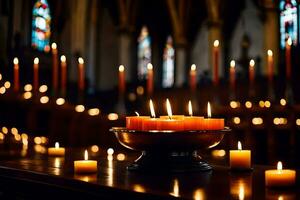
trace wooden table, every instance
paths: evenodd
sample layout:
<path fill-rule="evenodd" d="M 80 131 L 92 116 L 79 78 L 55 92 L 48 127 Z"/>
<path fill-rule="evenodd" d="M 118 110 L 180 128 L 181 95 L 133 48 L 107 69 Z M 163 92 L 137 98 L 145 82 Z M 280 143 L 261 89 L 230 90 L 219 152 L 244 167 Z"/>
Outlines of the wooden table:
<path fill-rule="evenodd" d="M 99 160 L 99 168 L 98 173 L 94 175 L 74 175 L 73 170 L 73 159 L 82 159 L 83 155 L 83 149 L 68 149 L 64 158 L 54 157 L 49 157 L 45 154 L 37 153 L 29 147 L 26 153 L 19 150 L 0 150 L 0 197 L 12 199 L 62 199 L 58 197 L 66 196 L 68 200 L 73 198 L 80 199 L 172 199 L 178 197 L 186 199 L 219 199 L 283 199 L 296 199 L 300 198 L 299 175 L 297 181 L 298 185 L 293 188 L 282 190 L 266 189 L 264 185 L 264 170 L 270 167 L 259 166 L 255 166 L 253 172 L 243 173 L 234 173 L 228 170 L 227 166 L 215 166 L 213 171 L 205 173 L 184 173 L 180 174 L 154 173 L 148 174 L 128 172 L 125 167 L 139 155 L 134 152 L 125 154 L 127 158 L 123 161 L 119 161 L 116 155 L 120 152 L 115 152 L 113 160 L 107 158 L 106 150 L 100 149 L 99 153 L 91 153 L 90 158 Z"/>

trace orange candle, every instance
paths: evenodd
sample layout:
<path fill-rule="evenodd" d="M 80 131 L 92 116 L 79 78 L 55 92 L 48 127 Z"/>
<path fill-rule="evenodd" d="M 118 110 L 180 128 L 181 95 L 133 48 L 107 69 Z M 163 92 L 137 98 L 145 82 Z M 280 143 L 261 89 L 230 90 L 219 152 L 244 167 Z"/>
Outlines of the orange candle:
<path fill-rule="evenodd" d="M 203 119 L 204 119 L 203 117 L 199 117 L 193 116 L 192 105 L 191 101 L 189 101 L 188 106 L 189 116 L 184 118 L 184 130 L 199 130 L 203 129 Z"/>
<path fill-rule="evenodd" d="M 238 143 L 238 150 L 230 150 L 230 167 L 233 169 L 250 169 L 251 167 L 251 151 L 249 150 L 242 150 L 242 146 L 240 140 Z"/>
<path fill-rule="evenodd" d="M 88 160 L 88 154 L 87 150 L 85 150 L 84 159 L 85 160 L 80 160 L 74 161 L 74 169 L 75 173 L 96 173 L 97 171 L 97 161 L 95 160 Z"/>
<path fill-rule="evenodd" d="M 61 65 L 61 92 L 64 97 L 66 93 L 67 75 L 67 70 L 66 57 L 67 56 L 63 55 L 60 57 Z"/>
<path fill-rule="evenodd" d="M 33 88 L 34 92 L 37 92 L 39 85 L 39 72 L 38 74 L 39 70 L 39 58 L 36 57 L 34 60 L 33 71 Z"/>
<path fill-rule="evenodd" d="M 123 65 L 120 65 L 119 68 L 119 94 L 121 94 L 121 95 L 125 93 L 125 69 Z"/>
<path fill-rule="evenodd" d="M 14 64 L 14 91 L 17 92 L 19 91 L 19 62 L 18 58 L 14 58 L 13 62 Z"/>
<path fill-rule="evenodd" d="M 158 119 L 156 117 L 154 106 L 152 101 L 150 98 L 149 105 L 151 114 L 151 118 L 147 118 L 142 120 L 142 129 L 143 131 L 156 130 L 158 129 L 157 124 L 158 126 Z"/>
<path fill-rule="evenodd" d="M 153 66 L 150 62 L 147 66 L 147 91 L 149 95 L 152 95 L 153 91 Z"/>
<path fill-rule="evenodd" d="M 254 84 L 255 74 L 255 70 L 254 65 L 255 67 L 255 62 L 252 58 L 249 63 L 249 81 L 251 88 Z"/>
<path fill-rule="evenodd" d="M 207 107 L 207 112 L 208 118 L 203 119 L 203 129 L 206 130 L 220 130 L 224 129 L 224 119 L 221 119 L 211 118 L 211 107 L 209 101 Z"/>
<path fill-rule="evenodd" d="M 295 185 L 296 179 L 296 171 L 294 170 L 284 169 L 283 171 L 282 166 L 282 162 L 278 162 L 276 170 L 266 170 L 265 173 L 265 185 L 269 187 L 284 187 L 291 186 Z"/>
<path fill-rule="evenodd" d="M 48 148 L 48 155 L 53 156 L 64 156 L 65 154 L 65 148 L 61 147 L 60 147 L 58 142 L 56 142 L 55 145 L 55 147 L 52 147 Z"/>
<path fill-rule="evenodd" d="M 85 83 L 84 67 L 84 62 L 83 58 L 79 57 L 78 60 L 78 87 L 79 91 L 82 91 L 80 92 L 84 91 L 85 84 L 84 81 Z"/>
<path fill-rule="evenodd" d="M 269 84 L 272 84 L 273 80 L 274 66 L 273 54 L 272 50 L 268 50 L 267 52 L 268 56 L 268 63 L 267 67 L 268 65 L 268 71 L 267 69 L 268 73 L 268 80 Z"/>
<path fill-rule="evenodd" d="M 136 111 L 137 116 L 132 116 L 126 117 L 126 128 L 130 130 L 142 130 L 142 124 L 143 120 L 147 119 L 151 119 L 150 118 L 149 116 L 140 116 Z"/>
<path fill-rule="evenodd" d="M 215 40 L 213 46 L 214 46 L 213 49 L 213 81 L 214 85 L 218 85 L 219 83 L 219 40 Z"/>
<path fill-rule="evenodd" d="M 194 63 L 191 67 L 190 72 L 190 87 L 191 91 L 195 91 L 197 87 L 196 72 L 196 66 Z"/>
<path fill-rule="evenodd" d="M 289 37 L 286 42 L 285 58 L 286 60 L 286 79 L 289 80 L 291 79 L 291 51 L 292 39 Z"/>
<path fill-rule="evenodd" d="M 51 45 L 52 51 L 52 78 L 53 90 L 55 93 L 58 87 L 58 60 L 57 45 L 56 43 L 52 43 Z"/>
<path fill-rule="evenodd" d="M 230 63 L 230 86 L 233 91 L 235 88 L 236 77 L 235 76 L 235 62 L 233 59 Z"/>

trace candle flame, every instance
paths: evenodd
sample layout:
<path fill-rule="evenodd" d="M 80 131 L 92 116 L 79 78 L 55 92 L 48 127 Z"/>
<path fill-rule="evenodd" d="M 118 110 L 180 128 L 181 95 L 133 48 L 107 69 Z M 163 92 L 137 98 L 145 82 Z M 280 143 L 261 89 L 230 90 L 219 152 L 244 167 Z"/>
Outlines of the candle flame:
<path fill-rule="evenodd" d="M 35 58 L 34 59 L 34 64 L 39 64 L 39 58 L 37 57 Z"/>
<path fill-rule="evenodd" d="M 136 110 L 135 113 L 137 116 L 141 116 L 140 115 Z"/>
<path fill-rule="evenodd" d="M 55 148 L 59 148 L 59 142 L 55 142 Z"/>
<path fill-rule="evenodd" d="M 252 58 L 249 63 L 249 64 L 252 68 L 253 66 L 254 68 L 255 62 Z"/>
<path fill-rule="evenodd" d="M 52 43 L 51 46 L 52 49 L 57 49 L 57 44 L 56 43 Z"/>
<path fill-rule="evenodd" d="M 119 72 L 123 72 L 125 68 L 124 65 L 120 65 L 119 68 Z"/>
<path fill-rule="evenodd" d="M 150 98 L 149 105 L 150 109 L 151 117 L 154 118 L 156 117 L 153 103 L 151 99 Z"/>
<path fill-rule="evenodd" d="M 196 71 L 196 66 L 197 65 L 193 64 L 191 66 L 191 71 Z"/>
<path fill-rule="evenodd" d="M 60 58 L 61 62 L 66 62 L 66 56 L 64 55 L 63 54 Z"/>
<path fill-rule="evenodd" d="M 19 64 L 19 61 L 17 57 L 16 56 L 13 60 L 13 62 L 15 65 Z"/>
<path fill-rule="evenodd" d="M 190 117 L 191 116 L 193 116 L 192 105 L 191 101 L 189 99 L 188 105 L 188 109 Z"/>
<path fill-rule="evenodd" d="M 153 69 L 153 65 L 150 63 L 147 64 L 147 69 L 150 70 L 152 70 Z"/>
<path fill-rule="evenodd" d="M 238 141 L 238 150 L 242 150 L 242 145 L 240 141 Z"/>
<path fill-rule="evenodd" d="M 82 57 L 79 57 L 78 60 L 79 65 L 80 64 L 84 64 L 84 61 Z"/>
<path fill-rule="evenodd" d="M 88 152 L 89 151 L 85 150 L 84 155 L 84 160 L 88 160 Z"/>
<path fill-rule="evenodd" d="M 272 50 L 269 49 L 267 52 L 268 56 L 271 56 L 269 57 L 273 56 L 273 54 Z"/>
<path fill-rule="evenodd" d="M 292 44 L 292 40 L 290 36 L 287 40 L 287 43 L 290 47 Z"/>
<path fill-rule="evenodd" d="M 283 168 L 282 162 L 280 160 L 277 164 L 277 170 L 282 170 Z"/>
<path fill-rule="evenodd" d="M 218 47 L 219 45 L 219 40 L 215 40 L 213 45 L 215 46 L 213 47 Z"/>
<path fill-rule="evenodd" d="M 210 102 L 208 102 L 207 105 L 207 114 L 208 118 L 211 118 L 211 109 Z"/>
<path fill-rule="evenodd" d="M 231 68 L 235 68 L 235 60 L 231 60 L 230 65 Z"/>
<path fill-rule="evenodd" d="M 171 105 L 168 98 L 166 100 L 167 113 L 170 119 L 172 118 L 172 112 Z"/>

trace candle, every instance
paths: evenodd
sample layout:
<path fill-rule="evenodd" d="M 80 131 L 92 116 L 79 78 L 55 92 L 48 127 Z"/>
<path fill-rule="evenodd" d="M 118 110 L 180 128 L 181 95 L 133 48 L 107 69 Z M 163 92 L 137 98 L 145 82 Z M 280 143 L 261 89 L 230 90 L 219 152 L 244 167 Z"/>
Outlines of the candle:
<path fill-rule="evenodd" d="M 66 69 L 67 71 L 66 56 L 64 55 L 63 54 L 60 58 L 61 64 L 61 90 L 62 96 L 65 96 L 66 92 L 67 77 L 67 73 Z"/>
<path fill-rule="evenodd" d="M 88 160 L 88 152 L 86 149 L 84 155 L 84 160 L 80 160 L 74 161 L 74 169 L 75 173 L 96 173 L 97 171 L 97 161 L 95 160 Z"/>
<path fill-rule="evenodd" d="M 209 102 L 208 101 L 207 108 L 207 112 L 208 118 L 203 119 L 203 126 L 204 130 L 220 130 L 224 129 L 224 119 L 221 119 L 211 118 L 211 107 Z"/>
<path fill-rule="evenodd" d="M 84 62 L 83 58 L 79 57 L 78 60 L 78 87 L 79 91 L 83 92 L 81 91 L 83 91 L 85 86 L 84 85 L 85 80 L 83 79 L 85 79 L 84 74 Z"/>
<path fill-rule="evenodd" d="M 195 91 L 197 87 L 196 72 L 196 66 L 197 65 L 193 64 L 190 69 L 190 87 L 191 91 Z"/>
<path fill-rule="evenodd" d="M 188 117 L 184 117 L 184 130 L 199 130 L 203 129 L 203 119 L 204 119 L 203 117 L 199 117 L 193 116 L 192 105 L 191 101 L 188 102 L 188 107 L 189 115 Z"/>
<path fill-rule="evenodd" d="M 119 68 L 119 94 L 121 95 L 125 93 L 125 69 L 123 65 L 120 65 Z"/>
<path fill-rule="evenodd" d="M 15 57 L 13 60 L 14 66 L 14 91 L 17 92 L 19 91 L 19 62 L 18 58 Z"/>
<path fill-rule="evenodd" d="M 137 116 L 132 116 L 126 117 L 126 128 L 130 130 L 142 130 L 142 123 L 144 119 L 150 119 L 150 117 L 148 116 L 140 116 L 138 112 L 135 112 Z"/>
<path fill-rule="evenodd" d="M 152 95 L 153 91 L 153 66 L 150 62 L 147 66 L 147 90 L 149 95 Z"/>
<path fill-rule="evenodd" d="M 242 150 L 242 145 L 240 141 L 238 141 L 238 150 L 230 150 L 230 167 L 233 169 L 250 169 L 251 167 L 251 151 L 249 150 Z"/>
<path fill-rule="evenodd" d="M 235 62 L 233 59 L 230 63 L 230 86 L 233 91 L 235 88 L 236 77 L 235 76 Z"/>
<path fill-rule="evenodd" d="M 144 131 L 153 130 L 157 130 L 158 119 L 156 117 L 154 106 L 152 101 L 150 98 L 149 104 L 151 116 L 151 118 L 149 118 L 143 119 L 142 124 L 142 130 Z"/>
<path fill-rule="evenodd" d="M 268 50 L 267 52 L 268 56 L 268 66 L 267 64 L 268 68 L 267 70 L 268 74 L 268 81 L 270 85 L 271 85 L 273 81 L 274 65 L 273 54 L 272 50 Z"/>
<path fill-rule="evenodd" d="M 291 76 L 291 51 L 292 39 L 289 37 L 286 42 L 285 58 L 286 60 L 286 79 L 289 80 L 290 80 Z"/>
<path fill-rule="evenodd" d="M 34 92 L 37 92 L 39 85 L 39 73 L 38 75 L 39 67 L 39 58 L 35 57 L 37 58 L 34 58 L 33 73 L 33 88 Z"/>
<path fill-rule="evenodd" d="M 214 48 L 213 46 L 213 70 L 214 68 L 213 73 L 213 81 L 214 85 L 218 85 L 219 83 L 219 40 L 215 40 L 213 44 Z"/>
<path fill-rule="evenodd" d="M 53 73 L 52 76 L 53 91 L 56 92 L 58 85 L 58 64 L 57 49 L 57 45 L 56 43 L 52 43 L 51 45 L 52 51 L 52 68 L 53 66 L 52 73 Z"/>
<path fill-rule="evenodd" d="M 48 148 L 48 155 L 53 156 L 64 156 L 65 154 L 65 148 L 61 147 L 60 147 L 58 142 L 56 142 L 55 145 L 55 147 L 52 147 Z"/>
<path fill-rule="evenodd" d="M 278 162 L 276 170 L 266 170 L 265 173 L 265 185 L 269 187 L 280 187 L 290 186 L 294 185 L 296 180 L 296 171 L 294 170 L 284 169 L 283 171 L 282 162 Z"/>
<path fill-rule="evenodd" d="M 255 72 L 254 65 L 255 67 L 255 62 L 252 58 L 249 63 L 249 81 L 251 88 L 254 84 Z"/>
<path fill-rule="evenodd" d="M 165 130 L 180 131 L 184 130 L 184 120 L 182 119 L 176 119 L 172 118 L 172 110 L 171 105 L 168 98 L 167 100 L 166 98 L 166 106 L 168 115 L 168 119 L 160 119 L 157 124 L 158 131 L 159 130 Z"/>

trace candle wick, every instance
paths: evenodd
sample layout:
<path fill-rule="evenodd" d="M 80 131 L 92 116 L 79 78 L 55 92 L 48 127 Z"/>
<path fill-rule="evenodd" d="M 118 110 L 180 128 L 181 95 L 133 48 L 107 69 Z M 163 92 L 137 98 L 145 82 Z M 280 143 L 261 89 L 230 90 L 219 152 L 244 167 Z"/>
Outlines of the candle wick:
<path fill-rule="evenodd" d="M 170 116 L 168 116 L 170 121 L 171 119 L 172 121 L 172 117 Z"/>

